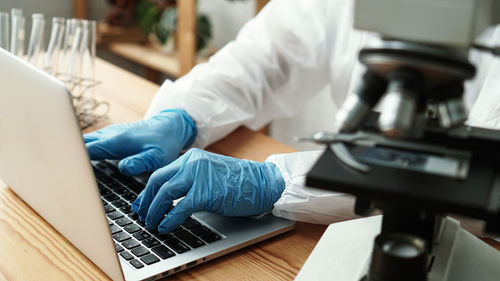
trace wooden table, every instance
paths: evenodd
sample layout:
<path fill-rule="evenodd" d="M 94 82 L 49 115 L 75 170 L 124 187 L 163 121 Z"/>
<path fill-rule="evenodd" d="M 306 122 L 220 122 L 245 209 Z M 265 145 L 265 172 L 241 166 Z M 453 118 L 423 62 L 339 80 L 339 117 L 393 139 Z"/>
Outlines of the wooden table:
<path fill-rule="evenodd" d="M 0 280 L 109 280 L 107 276 L 37 214 L 13 192 L 0 182 Z M 166 280 L 259 280 L 290 280 L 294 278 L 324 231 L 325 226 L 302 223 L 297 223 L 295 230 L 238 251 L 167 278 Z M 97 66 L 97 77 L 103 82 L 96 90 L 99 99 L 109 101 L 112 105 L 109 119 L 93 129 L 115 123 L 136 121 L 141 119 L 158 87 L 154 84 L 98 59 Z M 272 153 L 284 153 L 294 151 L 291 147 L 287 146 L 261 134 L 256 133 L 244 128 L 240 128 L 226 138 L 211 146 L 210 150 L 227 155 L 256 160 L 263 160 Z"/>

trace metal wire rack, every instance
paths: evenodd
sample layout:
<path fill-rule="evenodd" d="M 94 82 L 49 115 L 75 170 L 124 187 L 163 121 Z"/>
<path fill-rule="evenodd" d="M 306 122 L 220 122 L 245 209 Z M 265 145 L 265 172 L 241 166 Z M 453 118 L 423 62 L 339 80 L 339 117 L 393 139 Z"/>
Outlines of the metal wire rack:
<path fill-rule="evenodd" d="M 107 119 L 110 108 L 109 102 L 104 101 L 100 101 L 95 98 L 94 89 L 102 82 L 92 79 L 88 79 L 71 77 L 58 72 L 55 77 L 64 83 L 71 94 L 76 114 L 78 118 L 81 131 L 102 121 Z"/>

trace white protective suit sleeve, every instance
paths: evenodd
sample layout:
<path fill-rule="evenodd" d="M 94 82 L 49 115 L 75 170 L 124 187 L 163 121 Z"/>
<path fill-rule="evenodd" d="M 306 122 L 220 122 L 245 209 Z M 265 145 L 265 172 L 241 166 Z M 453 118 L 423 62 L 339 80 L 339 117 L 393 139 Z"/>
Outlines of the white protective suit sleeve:
<path fill-rule="evenodd" d="M 193 146 L 203 148 L 228 134 L 241 125 L 245 125 L 253 129 L 258 129 L 273 119 L 293 115 L 311 98 L 329 83 L 329 61 L 328 54 L 332 40 L 328 40 L 327 36 L 334 36 L 333 31 L 336 27 L 330 25 L 327 33 L 326 7 L 330 1 L 318 0 L 305 1 L 295 0 L 273 0 L 253 19 L 242 28 L 236 40 L 228 44 L 210 59 L 208 63 L 197 65 L 191 72 L 174 82 L 166 81 L 155 96 L 145 118 L 150 117 L 165 109 L 172 108 L 182 108 L 195 120 L 198 131 L 198 135 Z M 286 188 L 281 198 L 276 202 L 273 213 L 278 216 L 298 220 L 328 224 L 341 219 L 347 213 L 352 214 L 352 199 L 337 193 L 321 191 L 311 188 L 304 187 L 304 176 L 316 157 L 318 153 L 299 153 L 288 155 L 274 155 L 268 160 L 275 163 L 281 171 L 286 182 Z M 342 4 L 348 1 L 336 0 Z M 335 212 L 341 210 L 346 213 Z"/>
<path fill-rule="evenodd" d="M 304 103 L 328 84 L 329 66 L 326 28 L 326 16 L 323 8 L 328 1 L 273 0 L 253 19 L 242 28 L 235 41 L 231 42 L 210 58 L 209 62 L 196 66 L 188 74 L 174 82 L 166 81 L 155 96 L 145 118 L 156 114 L 166 108 L 182 108 L 195 120 L 198 131 L 198 135 L 193 146 L 203 148 L 228 134 L 241 125 L 245 125 L 252 129 L 258 129 L 273 119 L 291 116 L 297 112 Z"/>
<path fill-rule="evenodd" d="M 305 181 L 306 175 L 323 151 L 308 151 L 285 154 L 278 154 L 272 155 L 266 160 L 275 164 L 281 171 L 286 187 L 280 198 L 274 205 L 273 214 L 277 216 L 299 221 L 304 221 L 312 223 L 330 224 L 336 222 L 356 217 L 353 212 L 354 208 L 354 197 L 340 193 L 321 190 L 305 186 Z"/>

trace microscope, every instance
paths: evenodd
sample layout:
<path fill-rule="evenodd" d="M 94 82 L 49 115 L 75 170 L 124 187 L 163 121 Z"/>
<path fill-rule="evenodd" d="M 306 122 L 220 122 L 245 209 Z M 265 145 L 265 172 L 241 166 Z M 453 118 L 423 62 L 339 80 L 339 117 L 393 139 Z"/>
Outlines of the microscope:
<path fill-rule="evenodd" d="M 483 248 L 477 247 L 482 241 L 475 237 L 449 242 L 450 237 L 463 230 L 445 216 L 451 214 L 466 216 L 484 221 L 486 232 L 500 234 L 500 132 L 466 125 L 467 113 L 463 100 L 465 80 L 474 78 L 477 69 L 468 60 L 470 50 L 474 49 L 499 55 L 499 48 L 475 44 L 475 38 L 488 27 L 500 23 L 500 0 L 355 0 L 354 15 L 354 28 L 378 33 L 380 41 L 360 50 L 359 61 L 367 68 L 356 92 L 348 96 L 335 118 L 336 133 L 319 132 L 310 137 L 312 141 L 328 147 L 306 177 L 306 185 L 355 195 L 355 214 L 368 217 L 376 208 L 383 213 L 380 231 L 372 243 L 371 256 L 357 280 L 374 281 L 500 280 L 500 263 L 485 265 L 481 268 L 466 262 L 460 265 L 459 259 L 483 255 Z M 500 262 L 500 253 L 490 253 L 496 260 Z M 454 254 L 454 269 L 449 269 Z M 333 273 L 330 280 L 340 280 Z M 476 272 L 471 277 L 470 270 Z"/>

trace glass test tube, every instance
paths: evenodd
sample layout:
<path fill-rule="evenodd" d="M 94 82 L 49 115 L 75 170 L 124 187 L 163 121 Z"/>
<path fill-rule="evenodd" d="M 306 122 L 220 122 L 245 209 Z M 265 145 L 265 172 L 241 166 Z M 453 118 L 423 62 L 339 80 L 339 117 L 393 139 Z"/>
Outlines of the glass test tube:
<path fill-rule="evenodd" d="M 64 40 L 64 44 L 63 48 L 65 53 L 68 57 L 66 59 L 70 58 L 69 57 L 70 52 L 73 45 L 75 32 L 76 32 L 77 25 L 78 27 L 80 21 L 77 19 L 67 19 L 66 22 L 65 33 Z"/>
<path fill-rule="evenodd" d="M 77 38 L 75 39 L 77 27 L 80 25 L 80 20 L 76 19 L 67 19 L 66 22 L 63 50 L 61 62 L 61 66 L 59 68 L 64 75 L 63 80 L 71 80 L 71 74 L 73 69 L 73 65 L 76 59 L 75 60 L 76 53 L 76 49 L 73 48 L 76 40 L 80 40 Z"/>
<path fill-rule="evenodd" d="M 44 15 L 42 14 L 32 14 L 32 26 L 30 39 L 28 47 L 27 56 L 27 61 L 32 64 L 40 67 L 42 62 L 43 43 L 45 22 Z"/>
<path fill-rule="evenodd" d="M 10 47 L 9 40 L 10 40 L 9 35 L 10 30 L 9 21 L 9 14 L 4 12 L 0 12 L 0 48 L 2 48 L 9 51 Z"/>
<path fill-rule="evenodd" d="M 79 54 L 80 52 L 81 70 L 81 77 L 84 81 L 88 82 L 92 82 L 94 79 L 94 72 L 96 41 L 96 21 L 83 20 L 82 23 L 82 37 Z"/>
<path fill-rule="evenodd" d="M 11 9 L 11 24 L 12 28 L 10 44 L 10 51 L 15 55 L 21 57 L 24 55 L 24 51 L 25 29 L 25 19 L 22 14 L 22 9 Z"/>
<path fill-rule="evenodd" d="M 53 75 L 57 75 L 59 71 L 59 64 L 62 57 L 63 51 L 63 39 L 65 26 L 65 22 L 64 18 L 54 17 L 52 20 L 51 34 L 49 43 L 45 59 L 45 63 L 44 67 L 46 71 Z"/>
<path fill-rule="evenodd" d="M 23 10 L 21 9 L 16 8 L 12 8 L 11 11 L 11 15 L 12 17 L 17 16 L 23 16 Z"/>

